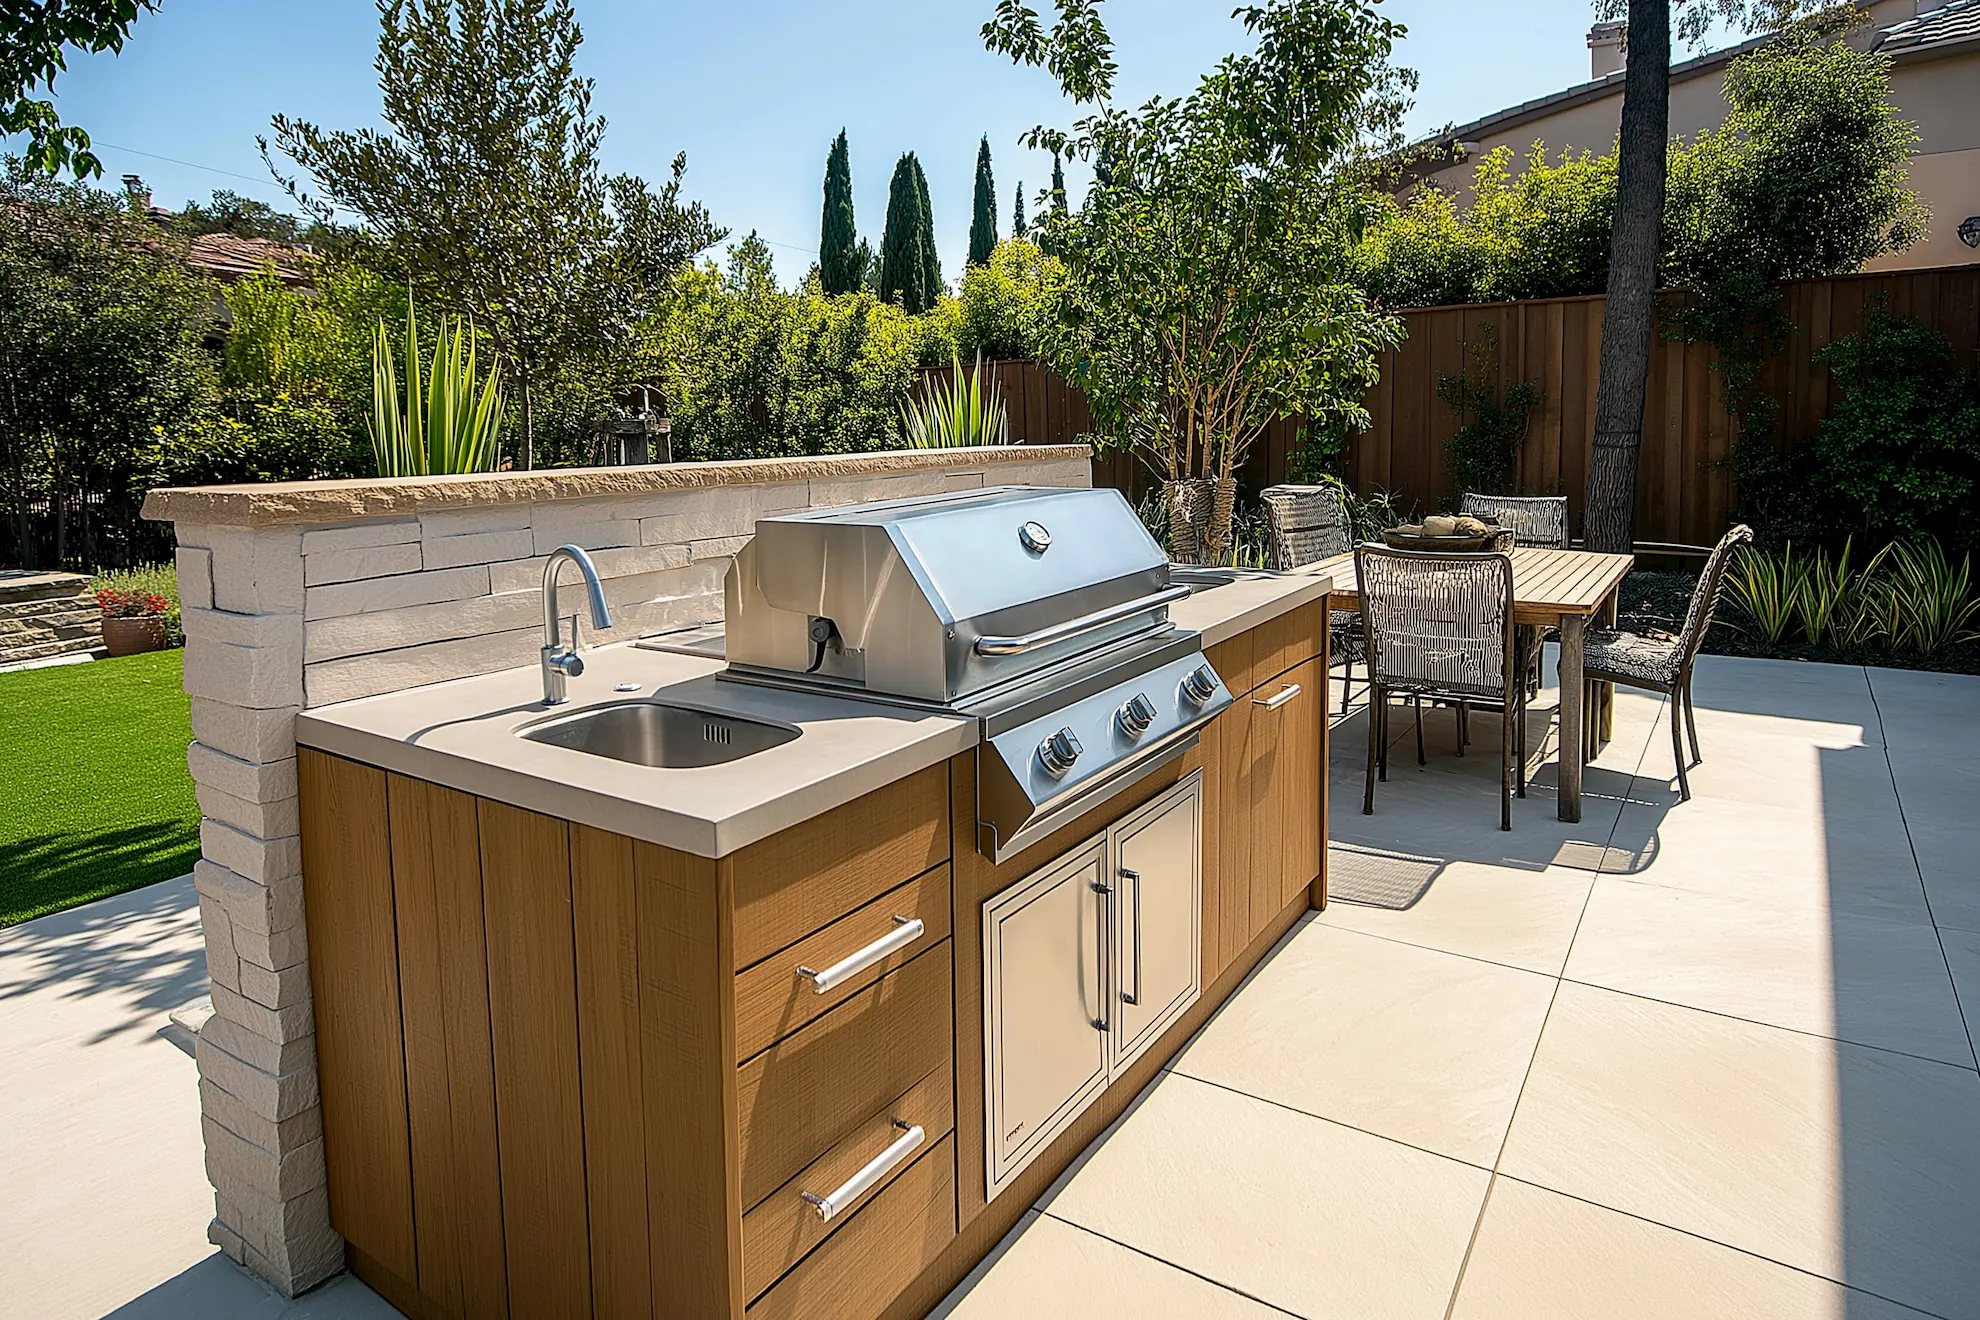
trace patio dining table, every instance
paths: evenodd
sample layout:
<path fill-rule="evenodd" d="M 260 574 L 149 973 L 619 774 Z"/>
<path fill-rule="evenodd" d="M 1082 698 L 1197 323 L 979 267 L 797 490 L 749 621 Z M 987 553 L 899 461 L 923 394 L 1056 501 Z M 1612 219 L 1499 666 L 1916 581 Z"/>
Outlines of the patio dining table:
<path fill-rule="evenodd" d="M 1558 774 L 1558 817 L 1565 822 L 1580 822 L 1583 767 L 1607 743 L 1613 720 L 1613 686 L 1583 681 L 1585 634 L 1592 620 L 1606 625 L 1615 622 L 1617 588 L 1633 567 L 1633 555 L 1538 547 L 1518 547 L 1512 551 L 1514 622 L 1521 627 L 1557 627 L 1560 634 L 1560 748 Z M 1333 576 L 1330 608 L 1358 608 L 1357 582 L 1351 552 L 1307 565 L 1304 571 Z"/>

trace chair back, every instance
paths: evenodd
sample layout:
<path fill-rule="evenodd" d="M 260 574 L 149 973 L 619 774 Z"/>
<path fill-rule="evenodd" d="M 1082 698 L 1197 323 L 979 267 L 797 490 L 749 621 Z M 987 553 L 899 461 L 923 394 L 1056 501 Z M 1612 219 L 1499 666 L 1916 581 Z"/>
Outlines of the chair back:
<path fill-rule="evenodd" d="M 1688 669 L 1702 645 L 1723 591 L 1725 577 L 1734 549 L 1752 542 L 1754 534 L 1749 526 L 1739 523 L 1727 531 L 1714 548 L 1694 589 L 1679 636 L 1682 669 Z"/>
<path fill-rule="evenodd" d="M 1462 495 L 1460 510 L 1462 514 L 1494 518 L 1500 526 L 1513 532 L 1519 544 L 1540 547 L 1569 548 L 1569 524 L 1567 499 L 1563 496 L 1533 497 L 1497 496 L 1468 492 Z"/>
<path fill-rule="evenodd" d="M 1392 690 L 1432 690 L 1497 698 L 1505 694 L 1509 675 L 1516 675 L 1512 560 L 1507 554 L 1402 551 L 1366 543 L 1353 550 L 1372 681 Z"/>
<path fill-rule="evenodd" d="M 1335 485 L 1276 485 L 1261 492 L 1271 531 L 1272 569 L 1283 571 L 1349 552 L 1353 539 L 1342 491 Z"/>

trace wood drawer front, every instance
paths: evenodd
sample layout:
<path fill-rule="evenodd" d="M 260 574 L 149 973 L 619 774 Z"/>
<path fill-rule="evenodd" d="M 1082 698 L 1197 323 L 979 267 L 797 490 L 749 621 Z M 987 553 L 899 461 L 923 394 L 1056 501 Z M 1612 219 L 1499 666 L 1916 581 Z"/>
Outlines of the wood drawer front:
<path fill-rule="evenodd" d="M 953 1130 L 953 1068 L 945 1064 L 871 1118 L 742 1218 L 745 1296 L 753 1300 L 802 1257 L 848 1223 Z M 804 1192 L 825 1196 L 849 1179 L 903 1134 L 896 1122 L 922 1127 L 925 1135 L 922 1145 L 857 1202 L 828 1221 L 821 1220 L 812 1204 L 802 1198 Z"/>
<path fill-rule="evenodd" d="M 884 894 L 809 937 L 736 975 L 736 1061 L 742 1062 L 814 1020 L 949 937 L 952 916 L 950 866 L 946 863 Z M 821 995 L 810 980 L 797 975 L 800 967 L 824 969 L 897 930 L 896 916 L 921 920 L 924 932 L 915 940 Z"/>
<path fill-rule="evenodd" d="M 950 859 L 948 767 L 942 762 L 743 849 L 730 858 L 734 890 L 734 969 L 739 971 L 817 931 L 897 885 Z"/>
<path fill-rule="evenodd" d="M 945 1136 L 848 1219 L 842 1227 L 746 1309 L 747 1320 L 868 1320 L 881 1314 L 956 1237 L 954 1136 Z"/>
<path fill-rule="evenodd" d="M 1252 630 L 1253 644 L 1251 687 L 1256 689 L 1320 653 L 1326 621 L 1326 603 L 1324 598 L 1283 613 Z"/>
<path fill-rule="evenodd" d="M 952 944 L 947 940 L 742 1065 L 736 1077 L 742 1204 L 747 1211 L 940 1066 L 953 1061 Z"/>

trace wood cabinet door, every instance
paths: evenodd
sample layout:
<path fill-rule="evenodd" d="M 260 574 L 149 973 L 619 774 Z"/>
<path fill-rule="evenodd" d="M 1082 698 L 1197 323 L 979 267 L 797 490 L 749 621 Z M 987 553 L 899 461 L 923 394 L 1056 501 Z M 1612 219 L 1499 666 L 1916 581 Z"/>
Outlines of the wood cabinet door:
<path fill-rule="evenodd" d="M 1220 855 L 1216 866 L 1219 973 L 1246 947 L 1266 917 L 1254 924 L 1253 903 L 1254 842 L 1264 805 L 1260 791 L 1268 786 L 1267 778 L 1261 777 L 1254 737 L 1258 731 L 1249 695 L 1238 695 L 1236 702 L 1216 719 L 1220 729 L 1219 764 L 1221 822 L 1217 832 Z"/>
<path fill-rule="evenodd" d="M 1279 885 L 1272 912 L 1280 912 L 1319 877 L 1321 867 L 1324 766 L 1323 740 L 1326 672 L 1315 656 L 1252 694 L 1257 699 L 1283 703 L 1268 711 L 1260 707 L 1258 719 L 1271 722 L 1275 751 L 1271 790 L 1274 807 L 1267 815 L 1271 855 L 1278 861 Z M 1298 690 L 1288 698 L 1284 694 L 1290 687 Z M 1256 845 L 1263 856 L 1265 844 Z"/>

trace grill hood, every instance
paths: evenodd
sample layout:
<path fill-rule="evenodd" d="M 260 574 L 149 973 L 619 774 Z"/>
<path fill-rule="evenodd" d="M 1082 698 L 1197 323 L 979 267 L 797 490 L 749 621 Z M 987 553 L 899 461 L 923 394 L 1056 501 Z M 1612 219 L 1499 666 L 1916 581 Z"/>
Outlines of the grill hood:
<path fill-rule="evenodd" d="M 727 582 L 727 657 L 734 668 L 788 674 L 886 696 L 953 705 L 1077 656 L 1166 625 L 1166 604 L 1187 592 L 1170 584 L 1168 560 L 1118 491 L 1021 488 L 990 489 L 766 518 L 738 556 Z"/>

